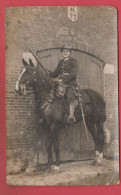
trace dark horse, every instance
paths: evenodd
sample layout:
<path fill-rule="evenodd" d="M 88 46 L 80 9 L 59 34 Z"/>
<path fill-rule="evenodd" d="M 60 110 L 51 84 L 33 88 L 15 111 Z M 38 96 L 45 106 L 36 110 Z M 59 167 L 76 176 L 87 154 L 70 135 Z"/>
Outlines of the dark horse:
<path fill-rule="evenodd" d="M 37 108 L 40 113 L 41 113 L 41 117 L 44 125 L 47 138 L 47 144 L 46 149 L 47 147 L 48 163 L 48 167 L 54 167 L 52 166 L 51 166 L 53 162 L 52 151 L 52 146 L 53 146 L 56 158 L 56 168 L 60 169 L 59 168 L 60 163 L 59 148 L 59 130 L 66 125 L 64 121 L 64 111 L 65 105 L 61 103 L 63 102 L 61 98 L 56 97 L 53 102 L 49 103 L 47 103 L 47 98 L 49 95 L 52 87 L 49 83 L 45 74 L 40 65 L 37 65 L 36 68 L 30 59 L 28 64 L 25 60 L 23 60 L 24 68 L 22 72 L 19 77 L 18 81 L 16 83 L 16 89 L 15 87 L 16 92 L 20 94 L 21 95 L 25 95 L 28 91 L 29 87 L 32 87 L 34 92 L 35 100 L 37 103 Z M 80 90 L 80 92 L 82 96 L 82 105 L 84 113 L 86 125 L 92 136 L 95 144 L 95 157 L 94 164 L 101 164 L 103 156 L 104 136 L 104 123 L 106 119 L 105 107 L 105 103 L 101 95 L 97 92 L 93 90 L 89 89 L 83 89 L 85 90 Z M 77 112 L 77 121 L 82 121 L 82 116 L 81 112 Z"/>

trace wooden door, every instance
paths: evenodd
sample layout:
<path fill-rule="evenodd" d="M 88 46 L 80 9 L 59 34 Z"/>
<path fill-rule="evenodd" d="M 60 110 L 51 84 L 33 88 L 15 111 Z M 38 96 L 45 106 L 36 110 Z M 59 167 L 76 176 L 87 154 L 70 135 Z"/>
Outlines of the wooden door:
<path fill-rule="evenodd" d="M 87 140 L 86 135 L 86 133 L 82 122 L 77 124 L 73 124 L 69 127 L 60 130 L 60 150 L 61 160 L 65 161 L 70 160 L 82 160 L 93 159 L 94 157 L 94 143 L 91 135 L 88 130 L 89 139 L 89 143 Z M 72 51 L 72 54 L 71 52 L 72 57 L 76 58 L 79 64 L 78 82 L 81 88 L 91 88 L 96 90 L 101 93 L 100 86 L 100 79 L 99 74 L 100 76 L 100 70 L 98 66 L 93 62 L 93 57 L 85 53 L 78 51 Z M 50 70 L 54 70 L 56 67 L 60 59 L 62 58 L 60 50 L 61 49 L 47 49 L 39 51 L 37 51 L 37 54 L 38 58 L 44 66 Z"/>

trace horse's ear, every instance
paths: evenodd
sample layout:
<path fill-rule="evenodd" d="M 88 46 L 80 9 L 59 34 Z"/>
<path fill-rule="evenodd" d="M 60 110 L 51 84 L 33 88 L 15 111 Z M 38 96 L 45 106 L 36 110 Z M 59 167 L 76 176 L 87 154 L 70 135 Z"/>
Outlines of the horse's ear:
<path fill-rule="evenodd" d="M 29 64 L 33 67 L 35 67 L 31 59 L 29 57 Z"/>
<path fill-rule="evenodd" d="M 27 68 L 28 67 L 28 63 L 23 59 L 22 58 L 23 65 Z"/>

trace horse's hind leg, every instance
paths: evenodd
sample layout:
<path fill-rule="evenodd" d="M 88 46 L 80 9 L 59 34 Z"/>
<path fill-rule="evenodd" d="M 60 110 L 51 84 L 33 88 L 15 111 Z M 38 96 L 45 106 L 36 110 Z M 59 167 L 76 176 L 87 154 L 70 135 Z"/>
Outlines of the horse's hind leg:
<path fill-rule="evenodd" d="M 86 121 L 86 126 L 87 124 L 88 129 L 90 132 L 94 141 L 95 145 L 95 158 L 93 164 L 94 165 L 95 165 L 97 161 L 97 157 L 99 153 L 99 151 L 97 151 L 98 139 L 98 135 L 97 128 L 95 128 L 95 122 L 91 119 L 88 118 Z"/>
<path fill-rule="evenodd" d="M 103 154 L 104 141 L 105 139 L 104 132 L 104 128 L 103 130 L 104 126 L 104 122 L 102 120 L 98 120 L 100 121 L 96 122 L 96 127 L 98 134 L 97 135 L 97 139 L 96 150 L 97 160 L 96 158 L 97 163 L 101 165 L 102 164 Z"/>
<path fill-rule="evenodd" d="M 94 120 L 88 120 L 90 119 L 86 120 L 86 122 L 88 129 L 90 132 L 93 138 L 95 145 L 95 159 L 93 163 L 95 165 L 101 165 L 103 156 L 103 152 L 104 140 L 104 135 L 103 126 L 103 122 L 99 121 L 95 123 Z"/>

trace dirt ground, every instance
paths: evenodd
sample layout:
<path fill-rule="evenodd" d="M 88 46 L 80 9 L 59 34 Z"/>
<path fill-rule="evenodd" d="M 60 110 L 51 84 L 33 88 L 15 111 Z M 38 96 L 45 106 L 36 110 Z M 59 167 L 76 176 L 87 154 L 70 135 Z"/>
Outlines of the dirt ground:
<path fill-rule="evenodd" d="M 58 172 L 46 172 L 42 170 L 41 165 L 40 167 L 36 167 L 35 171 L 29 171 L 28 173 L 22 172 L 9 172 L 7 175 L 7 183 L 10 185 L 25 185 L 40 186 L 67 185 L 112 185 L 119 184 L 119 161 L 117 160 L 108 160 L 104 159 L 103 161 L 103 165 L 98 167 L 92 166 L 92 160 L 86 161 L 70 162 L 66 163 L 62 163 L 60 166 L 60 171 Z"/>

